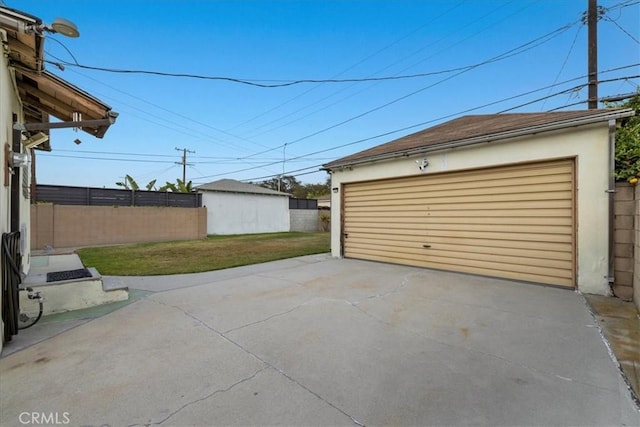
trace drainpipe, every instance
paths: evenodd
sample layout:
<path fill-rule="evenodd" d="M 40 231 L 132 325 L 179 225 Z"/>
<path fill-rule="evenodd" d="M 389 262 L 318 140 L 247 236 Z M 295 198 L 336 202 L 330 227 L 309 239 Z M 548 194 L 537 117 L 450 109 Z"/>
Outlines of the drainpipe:
<path fill-rule="evenodd" d="M 615 239 L 614 212 L 615 206 L 614 202 L 616 189 L 615 188 L 615 138 L 617 121 L 614 119 L 608 121 L 609 125 L 609 182 L 607 191 L 609 195 L 609 244 L 608 275 L 607 279 L 611 288 L 613 286 L 615 279 L 615 272 L 614 268 L 615 260 Z"/>
<path fill-rule="evenodd" d="M 10 214 L 10 230 L 13 232 L 20 231 L 20 182 L 21 176 L 20 167 L 13 165 L 12 170 L 10 192 L 11 207 Z M 21 153 L 21 131 L 13 129 L 12 136 L 12 153 Z M 15 114 L 14 116 L 14 122 L 15 120 Z"/>

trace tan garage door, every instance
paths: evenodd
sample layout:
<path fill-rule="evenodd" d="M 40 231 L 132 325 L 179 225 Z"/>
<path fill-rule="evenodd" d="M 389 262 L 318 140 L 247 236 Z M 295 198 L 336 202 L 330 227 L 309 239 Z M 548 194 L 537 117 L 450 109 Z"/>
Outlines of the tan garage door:
<path fill-rule="evenodd" d="M 574 164 L 573 159 L 549 162 L 376 181 L 345 184 L 344 189 L 344 201 L 343 248 L 345 257 L 396 263 L 573 287 L 575 282 Z"/>

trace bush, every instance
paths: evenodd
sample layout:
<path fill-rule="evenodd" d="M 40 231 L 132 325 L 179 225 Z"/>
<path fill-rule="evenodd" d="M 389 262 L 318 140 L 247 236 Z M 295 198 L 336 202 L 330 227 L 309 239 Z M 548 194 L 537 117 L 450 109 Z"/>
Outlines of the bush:
<path fill-rule="evenodd" d="M 640 111 L 640 88 L 638 92 L 633 98 L 623 103 L 611 107 L 617 107 L 632 108 L 636 111 L 636 115 L 628 118 L 622 120 L 621 127 L 617 130 L 616 135 L 615 172 L 615 176 L 616 180 L 627 180 L 633 184 L 637 183 L 640 176 L 640 116 L 637 115 Z"/>

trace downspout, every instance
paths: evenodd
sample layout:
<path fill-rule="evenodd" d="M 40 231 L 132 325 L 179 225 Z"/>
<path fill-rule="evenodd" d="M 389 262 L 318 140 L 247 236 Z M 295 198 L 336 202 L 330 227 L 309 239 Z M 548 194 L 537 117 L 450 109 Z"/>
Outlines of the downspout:
<path fill-rule="evenodd" d="M 615 212 L 615 194 L 616 190 L 615 185 L 615 140 L 617 121 L 614 119 L 608 121 L 609 125 L 609 180 L 607 192 L 609 196 L 609 218 L 609 226 L 608 267 L 608 275 L 607 279 L 611 289 L 615 280 Z"/>
<path fill-rule="evenodd" d="M 11 175 L 10 198 L 11 202 L 10 217 L 10 230 L 13 232 L 20 231 L 20 194 L 21 190 L 20 183 L 21 176 L 20 167 L 13 165 Z M 13 129 L 12 134 L 12 153 L 21 153 L 21 131 Z M 17 120 L 16 116 L 14 113 L 14 122 Z"/>

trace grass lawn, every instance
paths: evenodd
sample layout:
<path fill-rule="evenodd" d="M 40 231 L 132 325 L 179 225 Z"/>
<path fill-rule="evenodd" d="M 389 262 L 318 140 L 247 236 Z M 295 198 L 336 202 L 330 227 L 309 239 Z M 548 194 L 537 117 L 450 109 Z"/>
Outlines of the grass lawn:
<path fill-rule="evenodd" d="M 77 252 L 86 267 L 95 267 L 102 275 L 115 275 L 128 276 L 177 274 L 209 271 L 313 254 L 330 252 L 330 233 L 309 233 L 289 232 L 287 233 L 277 233 L 223 236 L 217 235 L 201 240 L 179 241 L 101 247 L 81 248 Z"/>

